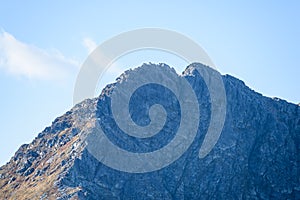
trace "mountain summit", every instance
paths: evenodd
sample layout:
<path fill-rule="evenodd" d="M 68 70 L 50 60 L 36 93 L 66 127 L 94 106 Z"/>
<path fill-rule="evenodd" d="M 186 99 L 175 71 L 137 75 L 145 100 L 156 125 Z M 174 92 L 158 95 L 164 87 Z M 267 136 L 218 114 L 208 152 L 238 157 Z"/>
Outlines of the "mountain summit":
<path fill-rule="evenodd" d="M 62 116 L 56 119 L 29 144 L 22 145 L 8 163 L 0 168 L 0 199 L 133 199 L 300 199 L 300 106 L 286 102 L 277 98 L 273 99 L 265 97 L 249 88 L 241 81 L 229 75 L 221 76 L 226 94 L 226 117 L 219 140 L 209 153 L 204 158 L 199 158 L 199 150 L 208 130 L 211 119 L 212 98 L 206 83 L 195 67 L 203 68 L 213 73 L 217 72 L 199 63 L 193 63 L 179 76 L 187 81 L 195 93 L 199 106 L 199 124 L 193 142 L 181 156 L 173 162 L 159 169 L 143 173 L 130 173 L 111 168 L 95 157 L 88 148 L 87 138 L 96 130 L 101 128 L 112 143 L 123 149 L 136 153 L 142 153 L 159 150 L 172 141 L 176 136 L 176 131 L 180 129 L 180 121 L 183 114 L 180 110 L 181 106 L 177 101 L 171 91 L 156 84 L 149 90 L 143 88 L 132 97 L 129 107 L 132 120 L 140 126 L 147 126 L 151 121 L 151 106 L 159 104 L 165 108 L 166 121 L 162 131 L 152 137 L 142 138 L 137 138 L 123 133 L 114 120 L 114 116 L 111 107 L 111 97 L 115 89 L 137 74 L 142 73 L 144 68 L 149 68 L 153 70 L 162 69 L 167 72 L 175 70 L 164 64 L 145 64 L 138 68 L 127 71 L 119 77 L 115 83 L 106 86 L 99 97 L 92 99 L 88 99 L 78 104 Z M 165 74 L 156 74 L 166 81 L 173 81 Z M 149 160 L 149 165 L 156 164 Z M 108 156 L 111 152 L 105 152 Z"/>

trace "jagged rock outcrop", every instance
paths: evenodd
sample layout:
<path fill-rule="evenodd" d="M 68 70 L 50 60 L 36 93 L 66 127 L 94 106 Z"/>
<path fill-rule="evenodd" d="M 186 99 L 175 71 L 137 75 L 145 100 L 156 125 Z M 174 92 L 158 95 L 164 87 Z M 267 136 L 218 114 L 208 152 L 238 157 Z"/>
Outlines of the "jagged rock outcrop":
<path fill-rule="evenodd" d="M 19 149 L 8 163 L 0 168 L 0 199 L 300 199 L 300 106 L 286 102 L 277 98 L 273 99 L 263 96 L 250 89 L 241 81 L 229 75 L 222 76 L 226 92 L 227 99 L 226 118 L 221 136 L 212 151 L 204 159 L 199 159 L 198 155 L 200 146 L 207 130 L 210 119 L 210 95 L 204 81 L 193 66 L 206 67 L 199 64 L 193 63 L 181 75 L 186 78 L 193 88 L 197 96 L 201 112 L 198 132 L 194 141 L 188 150 L 180 158 L 170 165 L 160 170 L 152 172 L 139 174 L 121 172 L 110 168 L 104 165 L 92 156 L 87 149 L 84 139 L 98 122 L 110 139 L 122 147 L 134 151 L 145 151 L 151 148 L 159 148 L 169 142 L 178 126 L 177 111 L 170 110 L 172 118 L 165 130 L 149 143 L 140 143 L 130 138 L 122 135 L 113 119 L 110 107 L 110 96 L 116 84 L 109 84 L 98 98 L 85 100 L 57 119 L 34 139 L 32 143 L 23 145 Z M 141 124 L 147 124 L 147 118 L 144 113 L 139 112 L 147 102 L 138 99 L 133 102 L 134 106 L 135 120 Z M 175 101 L 172 96 L 162 89 L 156 87 L 156 96 L 150 98 L 154 101 L 161 99 L 163 104 L 169 101 Z M 130 76 L 132 71 L 127 71 L 116 80 L 120 84 Z M 166 65 L 145 65 L 133 71 L 137 72 L 144 67 L 162 67 L 172 70 Z"/>

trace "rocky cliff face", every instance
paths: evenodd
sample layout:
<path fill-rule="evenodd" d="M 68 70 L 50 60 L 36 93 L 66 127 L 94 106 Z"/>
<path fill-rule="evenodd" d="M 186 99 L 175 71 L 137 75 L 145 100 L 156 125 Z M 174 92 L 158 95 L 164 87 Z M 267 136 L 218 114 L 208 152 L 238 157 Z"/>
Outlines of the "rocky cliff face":
<path fill-rule="evenodd" d="M 0 199 L 300 199 L 300 107 L 282 100 L 265 97 L 248 88 L 243 82 L 229 75 L 222 76 L 227 96 L 226 118 L 222 133 L 215 147 L 205 158 L 199 159 L 198 152 L 209 125 L 211 101 L 209 93 L 204 81 L 193 66 L 206 67 L 199 64 L 192 64 L 184 71 L 182 76 L 190 83 L 197 96 L 201 112 L 199 127 L 195 140 L 189 148 L 180 158 L 170 165 L 160 170 L 146 173 L 128 173 L 115 170 L 106 166 L 93 157 L 87 149 L 84 139 L 95 127 L 98 122 L 109 138 L 123 148 L 133 151 L 146 151 L 160 148 L 169 142 L 178 126 L 178 111 L 171 109 L 169 124 L 158 136 L 151 141 L 143 143 L 121 134 L 113 118 L 110 108 L 110 98 L 116 84 L 108 85 L 98 98 L 85 100 L 57 119 L 34 139 L 32 143 L 23 145 L 19 149 L 8 163 L 0 168 Z M 133 102 L 135 109 L 133 117 L 140 124 L 146 123 L 148 119 L 145 114 L 138 111 L 145 109 L 146 102 L 138 98 Z M 161 88 L 157 88 L 150 99 L 167 106 L 169 102 L 174 102 L 174 98 Z M 130 77 L 132 71 L 126 71 L 118 80 L 118 84 Z M 167 65 L 150 65 L 154 68 L 159 67 L 170 69 Z M 148 64 L 133 70 L 137 72 Z M 151 94 L 146 92 L 144 97 Z"/>

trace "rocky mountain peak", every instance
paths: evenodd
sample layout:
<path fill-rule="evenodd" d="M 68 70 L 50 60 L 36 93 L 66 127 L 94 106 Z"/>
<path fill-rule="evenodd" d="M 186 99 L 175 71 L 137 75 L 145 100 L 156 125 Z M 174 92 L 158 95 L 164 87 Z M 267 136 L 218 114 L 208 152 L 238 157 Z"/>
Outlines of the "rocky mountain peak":
<path fill-rule="evenodd" d="M 105 87 L 99 97 L 92 99 L 88 99 L 76 105 L 68 112 L 54 120 L 50 126 L 46 128 L 29 144 L 22 145 L 8 163 L 0 168 L 0 199 L 172 199 L 300 199 L 300 106 L 282 100 L 265 97 L 252 90 L 241 81 L 230 75 L 222 76 L 226 93 L 227 102 L 226 109 L 226 120 L 220 137 L 216 145 L 205 158 L 199 160 L 198 153 L 210 121 L 211 107 L 210 95 L 205 83 L 200 74 L 195 71 L 195 66 L 202 68 L 208 67 L 198 63 L 194 63 L 188 66 L 182 75 L 192 87 L 196 94 L 201 112 L 198 131 L 194 141 L 185 153 L 173 163 L 159 170 L 146 173 L 129 173 L 116 170 L 105 165 L 94 157 L 87 149 L 86 137 L 95 129 L 97 123 L 106 131 L 107 137 L 120 146 L 131 151 L 144 151 L 150 148 L 160 148 L 172 139 L 174 130 L 178 128 L 177 111 L 170 109 L 172 119 L 164 131 L 154 140 L 143 140 L 121 135 L 112 115 L 110 105 L 110 99 L 114 88 L 147 69 L 156 70 L 160 68 L 167 73 L 175 70 L 165 64 L 156 64 L 149 63 L 135 69 L 127 71 L 117 78 L 116 82 Z M 168 106 L 170 102 L 176 104 L 169 95 L 158 90 L 151 99 L 164 99 L 161 103 Z M 137 111 L 143 111 L 145 102 L 141 99 L 136 99 L 134 106 Z M 133 111 L 133 119 L 137 119 L 140 124 L 146 119 L 142 113 Z M 159 141 L 158 145 L 153 143 Z"/>

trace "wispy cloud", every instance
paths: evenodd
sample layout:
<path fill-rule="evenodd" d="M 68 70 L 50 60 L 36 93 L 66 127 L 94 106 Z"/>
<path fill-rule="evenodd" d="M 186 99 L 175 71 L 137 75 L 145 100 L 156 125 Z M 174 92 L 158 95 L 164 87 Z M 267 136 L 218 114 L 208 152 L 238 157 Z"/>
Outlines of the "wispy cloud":
<path fill-rule="evenodd" d="M 120 63 L 118 61 L 114 61 L 105 72 L 106 73 L 115 78 L 121 74 L 122 74 L 124 70 L 121 67 Z M 84 37 L 82 41 L 83 46 L 86 48 L 89 54 L 94 51 L 97 47 L 97 45 L 95 41 L 88 37 Z M 102 60 L 109 60 L 109 58 L 107 57 L 99 51 L 97 53 L 97 57 L 93 57 L 92 59 L 95 59 L 95 63 L 100 63 L 104 61 Z"/>
<path fill-rule="evenodd" d="M 22 42 L 18 40 L 12 35 L 4 31 L 0 31 L 0 69 L 4 70 L 13 75 L 26 77 L 30 79 L 47 80 L 62 80 L 66 78 L 75 71 L 77 71 L 79 64 L 78 62 L 72 59 L 67 58 L 57 50 L 45 50 L 33 45 Z"/>
<path fill-rule="evenodd" d="M 123 73 L 125 68 L 122 68 L 123 65 L 117 60 L 110 64 L 109 68 L 103 69 L 104 74 L 103 72 L 99 78 L 98 83 L 96 87 L 96 93 L 100 93 L 103 88 L 107 85 L 107 83 L 115 82 L 115 79 Z M 93 52 L 97 47 L 97 43 L 92 39 L 89 37 L 84 37 L 82 41 L 82 45 L 86 48 L 89 54 Z M 94 55 L 90 55 L 89 59 L 93 59 L 94 63 L 98 63 L 109 62 L 111 58 L 106 57 L 100 50 Z M 104 66 L 100 66 L 98 67 L 102 67 Z"/>
<path fill-rule="evenodd" d="M 83 46 L 87 49 L 89 54 L 96 49 L 97 45 L 96 42 L 91 39 L 92 38 L 85 37 L 82 42 Z"/>

